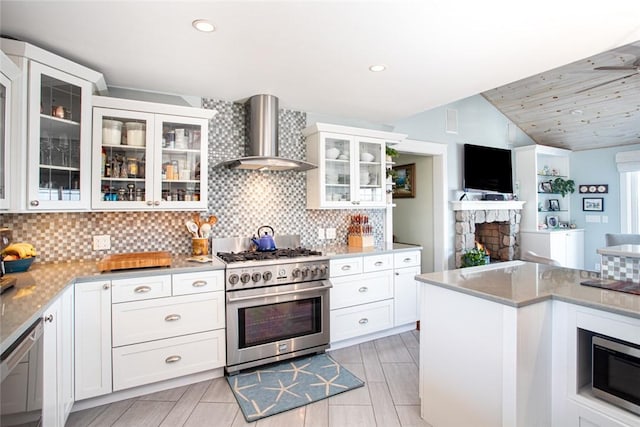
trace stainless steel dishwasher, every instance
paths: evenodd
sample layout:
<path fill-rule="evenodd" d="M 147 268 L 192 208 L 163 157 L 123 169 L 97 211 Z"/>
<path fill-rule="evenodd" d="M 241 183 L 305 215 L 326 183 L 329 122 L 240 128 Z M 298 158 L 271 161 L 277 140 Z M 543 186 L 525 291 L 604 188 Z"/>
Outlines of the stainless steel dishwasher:
<path fill-rule="evenodd" d="M 43 361 L 42 348 L 43 320 L 39 317 L 0 357 L 1 398 L 0 407 L 0 427 L 14 426 L 35 427 L 42 425 L 42 377 Z"/>

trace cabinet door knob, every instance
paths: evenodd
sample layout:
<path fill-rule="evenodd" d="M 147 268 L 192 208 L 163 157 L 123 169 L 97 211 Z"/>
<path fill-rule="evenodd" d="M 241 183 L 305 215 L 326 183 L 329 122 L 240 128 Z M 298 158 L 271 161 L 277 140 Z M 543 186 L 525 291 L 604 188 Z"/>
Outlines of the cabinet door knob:
<path fill-rule="evenodd" d="M 177 355 L 172 355 L 174 356 L 170 356 L 165 359 L 165 363 L 169 364 L 171 363 L 175 363 L 181 360 L 181 356 Z"/>
<path fill-rule="evenodd" d="M 399 272 L 395 272 L 395 275 L 398 276 L 401 274 Z"/>
<path fill-rule="evenodd" d="M 181 319 L 181 316 L 178 314 L 169 314 L 171 315 L 167 315 L 164 320 L 168 322 L 173 321 L 177 321 Z"/>
<path fill-rule="evenodd" d="M 363 318 L 359 320 L 359 324 L 364 325 L 368 323 L 368 319 L 367 318 Z"/>
<path fill-rule="evenodd" d="M 153 204 L 153 202 L 149 200 L 150 201 L 148 201 L 145 203 L 149 206 L 152 206 Z"/>
<path fill-rule="evenodd" d="M 47 322 L 53 322 L 54 317 L 51 313 L 50 315 L 44 317 L 44 321 Z"/>
<path fill-rule="evenodd" d="M 103 283 L 103 288 L 104 290 L 108 290 L 110 287 L 110 285 L 106 283 L 104 285 Z"/>
<path fill-rule="evenodd" d="M 32 200 L 31 202 L 30 200 L 30 205 L 33 206 L 39 206 L 39 201 L 37 200 Z"/>
<path fill-rule="evenodd" d="M 196 280 L 198 281 L 194 281 L 192 284 L 193 287 L 201 287 L 206 286 L 207 282 L 204 280 Z"/>
<path fill-rule="evenodd" d="M 143 285 L 145 286 L 139 286 L 134 289 L 134 292 L 137 293 L 145 293 L 151 291 L 151 287 L 149 286 Z"/>
<path fill-rule="evenodd" d="M 160 204 L 160 202 L 159 201 L 155 201 L 154 204 L 154 206 L 159 206 Z"/>

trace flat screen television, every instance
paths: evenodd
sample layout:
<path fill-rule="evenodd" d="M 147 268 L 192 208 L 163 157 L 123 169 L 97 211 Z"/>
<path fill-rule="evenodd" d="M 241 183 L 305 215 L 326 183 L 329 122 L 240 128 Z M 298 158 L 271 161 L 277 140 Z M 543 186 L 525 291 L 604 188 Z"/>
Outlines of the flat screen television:
<path fill-rule="evenodd" d="M 463 185 L 464 191 L 478 190 L 483 191 L 503 193 L 513 193 L 511 150 L 492 147 L 464 144 L 464 170 Z"/>

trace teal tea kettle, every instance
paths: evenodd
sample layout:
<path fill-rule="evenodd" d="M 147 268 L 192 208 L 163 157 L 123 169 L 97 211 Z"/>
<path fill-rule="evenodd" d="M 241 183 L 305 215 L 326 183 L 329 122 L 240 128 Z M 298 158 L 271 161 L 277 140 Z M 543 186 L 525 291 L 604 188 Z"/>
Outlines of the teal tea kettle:
<path fill-rule="evenodd" d="M 273 227 L 266 225 L 260 227 L 257 231 L 259 238 L 258 240 L 255 236 L 250 240 L 257 246 L 257 251 L 272 251 L 276 250 L 275 242 L 273 238 L 274 232 Z M 271 232 L 271 236 L 266 230 L 261 237 L 261 231 L 264 229 L 269 229 Z"/>

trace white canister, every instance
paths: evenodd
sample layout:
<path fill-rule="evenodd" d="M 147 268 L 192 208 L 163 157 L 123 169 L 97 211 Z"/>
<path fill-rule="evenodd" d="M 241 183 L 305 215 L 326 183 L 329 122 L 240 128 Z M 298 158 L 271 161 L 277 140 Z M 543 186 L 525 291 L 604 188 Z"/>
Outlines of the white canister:
<path fill-rule="evenodd" d="M 105 119 L 103 119 L 102 124 L 102 145 L 121 145 L 121 135 L 122 127 L 123 123 L 120 121 Z"/>
<path fill-rule="evenodd" d="M 134 146 L 145 146 L 145 137 L 146 139 L 145 125 L 144 123 L 132 122 L 128 122 L 124 125 L 126 126 L 127 141 L 127 145 Z"/>

